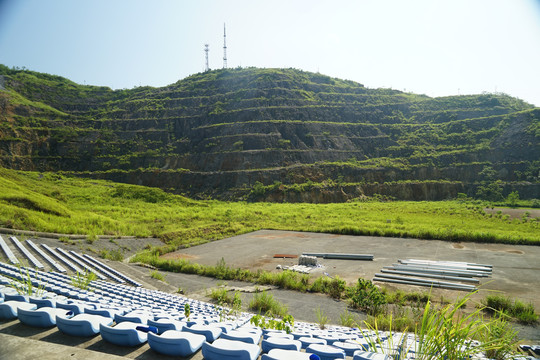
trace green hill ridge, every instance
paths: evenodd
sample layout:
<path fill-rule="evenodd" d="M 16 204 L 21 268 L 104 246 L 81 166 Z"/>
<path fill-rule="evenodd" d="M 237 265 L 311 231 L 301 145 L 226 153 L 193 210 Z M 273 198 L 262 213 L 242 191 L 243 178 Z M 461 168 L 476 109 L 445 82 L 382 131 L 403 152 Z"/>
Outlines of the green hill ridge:
<path fill-rule="evenodd" d="M 51 171 L 155 187 L 196 198 L 238 199 L 299 202 L 339 202 L 375 194 L 405 200 L 438 200 L 456 197 L 458 193 L 493 199 L 517 190 L 522 198 L 540 198 L 540 109 L 505 94 L 486 94 L 435 98 L 388 89 L 369 89 L 358 83 L 293 69 L 221 69 L 193 75 L 165 87 L 142 87 L 126 90 L 112 90 L 106 87 L 80 85 L 58 76 L 0 66 L 4 87 L 0 92 L 0 166 L 20 170 Z"/>

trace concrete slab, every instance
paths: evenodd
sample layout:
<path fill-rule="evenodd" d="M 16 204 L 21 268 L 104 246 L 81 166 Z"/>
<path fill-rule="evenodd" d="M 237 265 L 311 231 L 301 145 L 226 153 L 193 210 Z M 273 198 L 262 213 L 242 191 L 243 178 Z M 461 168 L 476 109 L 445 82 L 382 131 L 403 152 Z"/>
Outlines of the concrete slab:
<path fill-rule="evenodd" d="M 189 248 L 173 253 L 167 254 L 167 258 L 188 258 L 192 261 L 206 265 L 215 265 L 222 257 L 229 266 L 255 270 L 260 269 L 277 272 L 276 265 L 292 265 L 297 263 L 297 259 L 272 258 L 276 253 L 299 254 L 310 252 L 368 253 L 374 255 L 374 261 L 366 261 L 319 259 L 331 276 L 338 275 L 352 284 L 360 277 L 370 279 L 385 266 L 393 265 L 399 259 L 411 258 L 435 260 L 461 261 L 490 264 L 494 265 L 492 278 L 481 280 L 481 293 L 477 298 L 486 296 L 484 290 L 500 291 L 514 298 L 533 303 L 536 308 L 540 308 L 540 246 L 469 243 L 457 243 L 434 240 L 428 240 L 339 235 L 288 231 L 263 230 Z M 433 294 L 449 297 L 464 296 L 463 292 L 444 290 L 436 290 Z M 414 286 L 385 284 L 385 286 L 413 290 L 428 290 L 428 288 L 419 288 Z M 322 272 L 315 272 L 312 276 L 319 276 Z"/>

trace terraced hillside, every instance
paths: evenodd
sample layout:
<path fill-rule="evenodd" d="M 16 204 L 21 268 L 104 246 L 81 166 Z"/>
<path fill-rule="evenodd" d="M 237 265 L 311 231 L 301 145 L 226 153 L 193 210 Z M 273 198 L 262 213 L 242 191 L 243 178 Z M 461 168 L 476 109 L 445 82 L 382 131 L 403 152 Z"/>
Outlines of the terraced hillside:
<path fill-rule="evenodd" d="M 435 200 L 454 197 L 459 193 L 487 198 L 502 197 L 515 190 L 523 198 L 540 198 L 540 136 L 540 109 L 506 95 L 492 94 L 435 98 L 387 89 L 369 89 L 357 83 L 292 69 L 239 69 L 217 70 L 194 75 L 168 86 L 159 88 L 144 87 L 114 91 L 106 87 L 82 86 L 61 77 L 0 66 L 0 72 L 5 90 L 0 91 L 0 165 L 13 169 L 66 172 L 84 176 L 152 186 L 196 197 L 282 201 L 330 202 L 377 194 L 411 200 Z"/>

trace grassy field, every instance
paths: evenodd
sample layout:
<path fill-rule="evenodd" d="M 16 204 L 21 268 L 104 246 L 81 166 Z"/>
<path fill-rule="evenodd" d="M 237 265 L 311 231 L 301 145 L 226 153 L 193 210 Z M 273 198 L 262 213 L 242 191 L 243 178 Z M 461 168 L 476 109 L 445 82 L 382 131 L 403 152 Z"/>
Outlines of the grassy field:
<path fill-rule="evenodd" d="M 66 177 L 52 173 L 18 172 L 0 168 L 0 227 L 68 234 L 83 234 L 92 238 L 97 235 L 157 237 L 169 245 L 168 249 L 197 244 L 261 229 L 274 229 L 360 235 L 403 237 L 460 241 L 495 242 L 540 245 L 539 219 L 530 217 L 514 219 L 486 214 L 483 210 L 487 203 L 453 201 L 431 202 L 358 202 L 327 204 L 292 204 L 198 201 L 167 193 L 158 189 L 93 180 Z"/>

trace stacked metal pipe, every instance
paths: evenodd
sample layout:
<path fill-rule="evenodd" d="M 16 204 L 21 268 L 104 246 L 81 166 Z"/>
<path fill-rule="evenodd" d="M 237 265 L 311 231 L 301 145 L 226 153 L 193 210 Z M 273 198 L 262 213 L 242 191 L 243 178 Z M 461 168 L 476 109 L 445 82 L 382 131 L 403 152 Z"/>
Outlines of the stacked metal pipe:
<path fill-rule="evenodd" d="M 435 287 L 454 290 L 474 291 L 478 288 L 474 284 L 479 284 L 480 280 L 476 278 L 490 277 L 492 272 L 492 265 L 450 261 L 439 261 L 412 259 L 398 260 L 398 263 L 383 268 L 380 273 L 375 274 L 373 281 L 377 281 L 431 287 Z"/>

